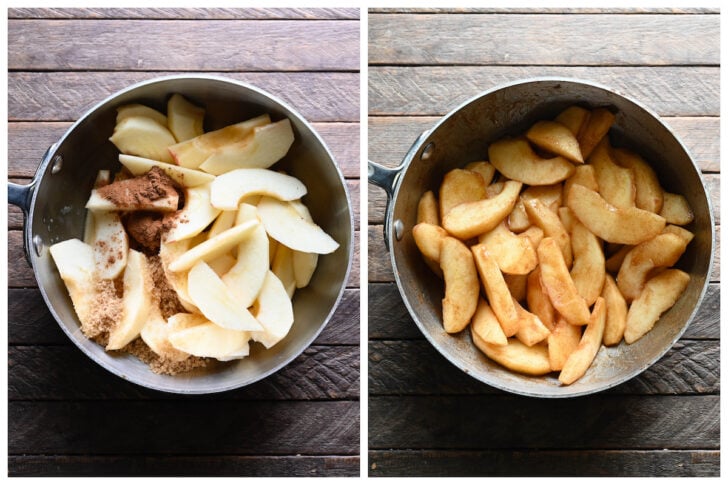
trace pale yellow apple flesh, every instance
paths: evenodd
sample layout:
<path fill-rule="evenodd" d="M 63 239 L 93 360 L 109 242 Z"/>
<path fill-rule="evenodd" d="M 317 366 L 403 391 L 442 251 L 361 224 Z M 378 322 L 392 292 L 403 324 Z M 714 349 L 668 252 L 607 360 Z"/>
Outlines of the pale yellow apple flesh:
<path fill-rule="evenodd" d="M 115 126 L 113 135 L 109 140 L 124 154 L 133 155 L 169 163 L 174 162 L 167 148 L 177 142 L 165 125 L 160 124 L 152 119 L 142 116 L 132 116 L 124 119 Z"/>
<path fill-rule="evenodd" d="M 93 239 L 94 260 L 99 278 L 112 280 L 119 276 L 126 266 L 129 247 L 128 236 L 119 216 L 116 212 L 101 211 L 94 214 L 94 219 L 95 233 Z"/>
<path fill-rule="evenodd" d="M 257 221 L 251 220 L 239 225 L 237 225 L 221 233 L 194 246 L 180 256 L 169 265 L 169 269 L 174 272 L 184 271 L 189 269 L 196 264 L 199 260 L 209 261 L 228 253 L 233 247 L 237 246 L 244 240 L 250 237 L 254 230 L 260 225 Z"/>
<path fill-rule="evenodd" d="M 270 348 L 284 338 L 290 330 L 294 319 L 292 303 L 283 284 L 272 271 L 268 271 L 256 302 L 257 309 L 255 316 L 259 323 L 265 328 L 262 332 L 250 332 L 253 340 L 262 343 L 266 348 Z"/>
<path fill-rule="evenodd" d="M 285 201 L 298 199 L 305 195 L 307 190 L 304 184 L 294 177 L 266 169 L 256 168 L 244 168 L 235 170 L 216 177 L 211 186 L 211 202 L 214 207 L 223 210 L 232 210 L 237 209 L 241 199 L 255 195 L 263 195 Z"/>
<path fill-rule="evenodd" d="M 169 99 L 167 105 L 167 125 L 178 143 L 183 142 L 201 135 L 204 133 L 203 125 L 205 110 L 193 104 L 176 92 Z"/>
<path fill-rule="evenodd" d="M 257 207 L 259 216 L 268 234 L 282 244 L 294 250 L 308 253 L 325 254 L 331 253 L 339 247 L 338 243 L 319 226 L 306 220 L 291 204 L 274 198 L 265 196 L 261 198 Z"/>
<path fill-rule="evenodd" d="M 271 264 L 271 270 L 282 283 L 289 297 L 292 298 L 296 288 L 296 284 L 295 275 L 293 267 L 293 250 L 282 244 L 279 244 L 275 252 L 275 255 Z"/>
<path fill-rule="evenodd" d="M 124 105 L 117 108 L 117 112 L 116 123 L 118 124 L 123 120 L 130 117 L 136 117 L 138 116 L 150 118 L 154 121 L 163 126 L 167 126 L 168 122 L 167 116 L 160 112 L 154 109 L 144 105 L 136 103 L 131 103 L 133 104 Z"/>
<path fill-rule="evenodd" d="M 175 362 L 179 362 L 188 358 L 189 354 L 175 348 L 169 341 L 169 337 L 172 326 L 167 323 L 162 316 L 160 310 L 156 305 L 152 305 L 152 310 L 141 330 L 140 335 L 143 341 L 148 345 L 151 350 L 162 358 Z"/>
<path fill-rule="evenodd" d="M 212 175 L 199 171 L 176 166 L 172 164 L 135 156 L 120 154 L 119 161 L 134 175 L 142 175 L 149 171 L 152 167 L 158 167 L 164 171 L 168 176 L 184 187 L 193 187 L 206 184 L 211 182 L 216 178 Z"/>
<path fill-rule="evenodd" d="M 175 216 L 175 225 L 170 230 L 167 235 L 167 241 L 172 242 L 193 237 L 201 233 L 219 214 L 221 210 L 212 206 L 210 199 L 210 191 L 211 183 L 199 186 L 185 189 L 185 206 Z"/>
<path fill-rule="evenodd" d="M 269 267 L 269 244 L 265 229 L 257 220 L 254 207 L 247 206 L 253 208 L 253 219 L 239 223 L 242 224 L 256 223 L 250 235 L 239 243 L 237 249 L 237 258 L 235 264 L 222 276 L 222 280 L 239 303 L 246 308 L 252 305 L 260 291 Z"/>
<path fill-rule="evenodd" d="M 234 355 L 238 358 L 248 355 L 249 349 L 250 332 L 224 328 L 210 322 L 201 324 L 177 331 L 171 332 L 168 338 L 170 343 L 174 348 L 192 355 L 203 357 L 215 358 L 219 360 L 226 360 L 230 355 Z"/>
<path fill-rule="evenodd" d="M 54 244 L 50 248 L 50 253 L 69 294 L 75 311 L 83 328 L 90 321 L 95 310 L 95 294 L 96 272 L 93 247 L 77 239 L 70 239 Z"/>
<path fill-rule="evenodd" d="M 130 249 L 128 254 L 128 258 L 123 280 L 122 318 L 110 332 L 106 350 L 117 350 L 122 348 L 139 336 L 149 314 L 152 304 L 151 298 L 152 292 L 152 283 L 147 260 L 143 253 Z"/>

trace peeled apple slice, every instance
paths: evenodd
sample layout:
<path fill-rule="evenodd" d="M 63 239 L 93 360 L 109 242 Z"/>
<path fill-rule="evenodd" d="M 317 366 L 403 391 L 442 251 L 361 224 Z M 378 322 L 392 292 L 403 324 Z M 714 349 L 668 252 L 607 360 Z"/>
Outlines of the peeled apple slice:
<path fill-rule="evenodd" d="M 146 158 L 136 156 L 121 154 L 119 158 L 120 163 L 126 167 L 133 175 L 142 175 L 149 171 L 152 167 L 156 166 L 163 170 L 168 176 L 184 187 L 193 187 L 205 184 L 213 181 L 215 176 L 196 170 L 188 169 L 174 165 Z"/>
<path fill-rule="evenodd" d="M 95 268 L 93 247 L 77 239 L 70 239 L 50 246 L 50 253 L 62 279 L 67 289 L 77 315 L 82 324 L 89 321 L 95 306 Z"/>
<path fill-rule="evenodd" d="M 150 312 L 151 306 L 152 285 L 146 258 L 142 253 L 130 249 L 123 280 L 122 318 L 112 330 L 109 336 L 109 340 L 106 350 L 117 350 L 122 348 L 139 336 L 142 329 Z"/>
<path fill-rule="evenodd" d="M 175 349 L 200 357 L 216 358 L 220 360 L 227 360 L 228 356 L 233 355 L 239 358 L 249 354 L 249 345 L 250 333 L 245 331 L 232 330 L 221 327 L 210 322 L 194 326 L 185 329 L 173 332 L 169 336 L 169 341 Z"/>
<path fill-rule="evenodd" d="M 175 93 L 170 98 L 167 105 L 167 126 L 174 136 L 177 142 L 182 142 L 204 134 L 203 123 L 205 110 L 191 103 L 179 94 Z"/>
<path fill-rule="evenodd" d="M 317 266 L 319 256 L 315 253 L 309 253 L 298 251 L 293 251 L 293 270 L 297 288 L 302 288 L 308 285 Z M 299 200 L 291 202 L 292 207 L 308 222 L 313 223 L 312 217 L 307 207 Z"/>
<path fill-rule="evenodd" d="M 167 126 L 167 116 L 156 110 L 147 106 L 140 104 L 135 103 L 131 104 L 125 105 L 117 108 L 116 124 L 127 118 L 137 116 L 146 117 L 151 119 L 163 126 Z"/>
<path fill-rule="evenodd" d="M 273 272 L 268 271 L 257 301 L 258 310 L 255 316 L 265 330 L 261 332 L 252 332 L 251 335 L 254 340 L 263 344 L 266 348 L 270 348 L 284 338 L 290 330 L 294 319 L 292 303 L 283 285 Z"/>
<path fill-rule="evenodd" d="M 169 341 L 170 332 L 172 327 L 164 320 L 158 307 L 153 308 L 153 309 L 140 333 L 141 338 L 150 348 L 154 352 L 162 358 L 171 360 L 177 362 L 184 360 L 189 357 L 188 353 L 176 349 Z"/>
<path fill-rule="evenodd" d="M 110 139 L 122 154 L 134 155 L 168 163 L 172 163 L 173 159 L 167 148 L 177 142 L 171 132 L 164 126 L 150 118 L 143 116 L 131 116 L 124 119 L 115 126 L 113 135 Z"/>
<path fill-rule="evenodd" d="M 221 327 L 232 330 L 253 331 L 259 331 L 264 329 L 251 313 L 236 300 L 216 273 L 203 261 L 199 261 L 188 273 L 188 290 L 191 300 L 199 309 L 202 314 L 212 322 Z"/>
<path fill-rule="evenodd" d="M 263 195 L 282 200 L 292 200 L 301 198 L 307 191 L 305 185 L 294 177 L 266 169 L 254 168 L 250 169 L 237 169 L 216 177 L 211 186 L 211 202 L 214 207 L 223 210 L 236 210 L 241 199 L 253 195 Z"/>
<path fill-rule="evenodd" d="M 97 270 L 98 277 L 102 279 L 115 279 L 124 269 L 127 263 L 127 256 L 129 249 L 128 236 L 119 216 L 117 212 L 109 212 L 104 211 L 94 213 L 94 225 L 93 248 L 95 265 Z"/>
<path fill-rule="evenodd" d="M 190 188 L 185 190 L 185 205 L 181 211 L 176 215 L 176 224 L 169 232 L 166 239 L 170 242 L 191 238 L 199 234 L 219 215 L 221 211 L 210 204 L 210 190 L 211 184 L 206 184 Z"/>
<path fill-rule="evenodd" d="M 258 213 L 268 234 L 282 244 L 296 251 L 308 253 L 327 254 L 336 250 L 340 245 L 318 226 L 302 217 L 295 208 L 288 203 L 271 197 L 262 197 L 258 205 Z"/>

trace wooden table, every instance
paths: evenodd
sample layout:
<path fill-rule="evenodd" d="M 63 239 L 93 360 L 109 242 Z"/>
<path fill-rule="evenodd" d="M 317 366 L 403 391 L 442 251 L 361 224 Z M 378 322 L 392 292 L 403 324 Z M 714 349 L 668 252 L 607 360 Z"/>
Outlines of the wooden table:
<path fill-rule="evenodd" d="M 91 361 L 67 339 L 46 308 L 33 275 L 22 254 L 22 213 L 10 206 L 8 275 L 9 367 L 8 439 L 10 475 L 191 475 L 313 476 L 359 474 L 359 277 L 358 254 L 341 305 L 323 333 L 306 352 L 275 375 L 246 388 L 217 395 L 188 397 L 147 390 L 118 378 Z M 284 10 L 60 9 L 45 10 L 15 9 L 9 11 L 9 170 L 9 180 L 28 183 L 46 149 L 86 110 L 112 93 L 138 81 L 170 73 L 211 72 L 252 83 L 287 101 L 306 117 L 329 145 L 346 177 L 357 221 L 359 204 L 359 9 Z"/>
<path fill-rule="evenodd" d="M 651 369 L 621 386 L 593 396 L 563 400 L 525 398 L 498 391 L 471 378 L 454 367 L 427 342 L 409 316 L 397 290 L 382 236 L 384 192 L 370 185 L 368 222 L 369 280 L 369 475 L 688 475 L 719 476 L 719 314 L 720 272 L 717 258 L 708 291 L 698 315 L 679 343 Z M 716 11 L 581 11 L 481 10 L 475 11 L 369 10 L 369 159 L 390 166 L 396 166 L 417 136 L 440 117 L 477 93 L 510 80 L 545 75 L 585 78 L 611 86 L 655 109 L 677 132 L 701 166 L 714 205 L 716 221 L 719 225 L 719 16 Z"/>

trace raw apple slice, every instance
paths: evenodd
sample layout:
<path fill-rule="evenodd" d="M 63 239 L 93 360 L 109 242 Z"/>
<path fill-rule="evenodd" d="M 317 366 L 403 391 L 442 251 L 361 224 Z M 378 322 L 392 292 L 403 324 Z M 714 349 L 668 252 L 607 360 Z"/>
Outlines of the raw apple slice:
<path fill-rule="evenodd" d="M 204 324 L 210 322 L 205 317 L 197 313 L 178 313 L 168 317 L 167 324 L 171 333 L 186 329 L 192 327 Z"/>
<path fill-rule="evenodd" d="M 274 123 L 254 128 L 253 133 L 239 142 L 221 147 L 206 159 L 199 167 L 206 172 L 218 175 L 240 168 L 268 168 L 285 156 L 294 140 L 294 136 L 289 119 L 285 119 Z"/>
<path fill-rule="evenodd" d="M 205 110 L 191 103 L 179 94 L 175 93 L 169 98 L 167 106 L 167 126 L 174 136 L 177 142 L 183 142 L 201 135 L 204 133 L 203 124 Z"/>
<path fill-rule="evenodd" d="M 182 361 L 189 357 L 189 353 L 176 349 L 169 341 L 169 337 L 172 327 L 166 322 L 157 306 L 153 305 L 152 311 L 140 333 L 141 338 L 150 348 L 154 352 L 162 358 L 176 362 Z"/>
<path fill-rule="evenodd" d="M 319 226 L 303 218 L 290 203 L 267 197 L 262 197 L 258 205 L 258 213 L 268 234 L 282 244 L 296 251 L 321 254 L 329 254 L 338 248 L 339 244 Z"/>
<path fill-rule="evenodd" d="M 272 271 L 268 271 L 256 302 L 257 311 L 255 317 L 265 329 L 259 332 L 251 332 L 252 340 L 262 343 L 266 348 L 270 348 L 284 338 L 290 330 L 294 319 L 292 303 L 283 284 Z"/>
<path fill-rule="evenodd" d="M 175 291 L 180 302 L 185 309 L 190 312 L 197 312 L 199 311 L 190 298 L 187 287 L 187 272 L 176 273 L 169 270 L 169 265 L 183 254 L 190 248 L 192 239 L 185 239 L 173 242 L 167 241 L 166 237 L 163 237 L 160 244 L 159 254 L 165 276 L 171 287 Z"/>
<path fill-rule="evenodd" d="M 257 211 L 255 207 L 245 204 L 241 204 L 237 223 L 242 224 L 248 224 L 252 222 L 256 224 L 249 237 L 239 243 L 237 250 L 237 260 L 233 267 L 221 278 L 239 303 L 246 308 L 252 305 L 261 290 L 270 265 L 269 254 L 269 242 L 264 226 L 258 224 Z"/>
<path fill-rule="evenodd" d="M 221 129 L 209 132 L 186 141 L 169 146 L 169 151 L 177 165 L 188 168 L 196 169 L 211 155 L 218 149 L 226 145 L 235 143 L 240 141 L 253 132 L 255 127 L 267 125 L 271 121 L 269 115 L 266 114 L 232 125 L 227 126 Z"/>
<path fill-rule="evenodd" d="M 159 167 L 171 178 L 184 187 L 193 187 L 212 182 L 215 178 L 214 176 L 197 170 L 188 169 L 150 159 L 135 156 L 120 154 L 119 161 L 135 176 L 143 174 L 147 172 L 153 167 Z"/>
<path fill-rule="evenodd" d="M 97 190 L 93 189 L 87 202 L 85 208 L 92 211 L 142 211 L 165 212 L 172 212 L 177 210 L 179 200 L 179 196 L 176 192 L 165 197 L 151 201 L 143 202 L 134 202 L 127 206 L 122 205 L 118 205 L 111 201 L 101 196 Z"/>
<path fill-rule="evenodd" d="M 131 116 L 124 119 L 115 126 L 113 135 L 109 140 L 124 154 L 133 155 L 169 163 L 174 161 L 167 148 L 176 143 L 174 136 L 167 128 L 150 118 L 142 116 Z"/>
<path fill-rule="evenodd" d="M 230 254 L 231 253 L 227 253 L 212 260 L 208 261 L 207 260 L 208 264 L 218 276 L 222 278 L 236 263 L 237 259 Z"/>
<path fill-rule="evenodd" d="M 128 259 L 123 279 L 122 318 L 112 330 L 109 335 L 109 341 L 106 350 L 117 350 L 122 348 L 139 336 L 149 314 L 152 303 L 151 298 L 153 287 L 146 257 L 143 253 L 130 249 L 128 255 Z"/>
<path fill-rule="evenodd" d="M 282 283 L 289 297 L 292 298 L 296 288 L 295 276 L 293 266 L 293 251 L 283 244 L 279 244 L 276 250 L 275 256 L 271 264 L 271 270 Z"/>
<path fill-rule="evenodd" d="M 83 242 L 93 245 L 93 239 L 95 232 L 95 222 L 93 212 L 87 210 L 84 228 L 84 233 Z M 94 190 L 100 188 L 109 184 L 111 180 L 109 170 L 99 170 L 93 186 Z M 93 197 L 93 190 L 92 194 Z"/>
<path fill-rule="evenodd" d="M 49 250 L 62 279 L 65 284 L 73 305 L 82 327 L 91 320 L 92 315 L 95 310 L 95 285 L 96 281 L 95 274 L 94 252 L 92 246 L 86 244 L 78 239 L 70 239 L 52 245 Z"/>
<path fill-rule="evenodd" d="M 127 256 L 129 249 L 129 243 L 127 234 L 119 216 L 116 212 L 108 212 L 104 211 L 94 213 L 95 229 L 93 250 L 94 252 L 94 259 L 98 277 L 102 279 L 115 279 L 124 269 L 127 263 Z"/>
<path fill-rule="evenodd" d="M 225 284 L 209 266 L 203 261 L 198 261 L 188 273 L 188 290 L 191 300 L 199 309 L 202 314 L 215 324 L 226 329 L 248 331 L 259 331 L 264 329 L 247 309 L 240 304 L 227 288 Z"/>
<path fill-rule="evenodd" d="M 127 118 L 139 116 L 149 118 L 163 126 L 167 126 L 168 122 L 167 117 L 162 113 L 154 109 L 144 105 L 135 103 L 124 105 L 117 108 L 117 113 L 116 122 L 117 124 Z"/>
<path fill-rule="evenodd" d="M 167 236 L 167 241 L 172 242 L 193 237 L 199 234 L 218 216 L 221 211 L 210 204 L 210 191 L 211 183 L 199 186 L 185 189 L 185 206 L 175 216 L 176 220 L 176 224 L 169 232 Z"/>
<path fill-rule="evenodd" d="M 231 211 L 222 211 L 217 217 L 214 221 L 207 234 L 208 240 L 223 232 L 231 228 L 235 225 L 235 221 L 238 213 L 235 209 Z"/>
<path fill-rule="evenodd" d="M 305 185 L 296 178 L 267 169 L 255 168 L 245 168 L 231 171 L 216 177 L 212 184 L 211 191 L 211 201 L 214 207 L 224 210 L 236 210 L 242 198 L 254 195 L 263 195 L 287 201 L 301 198 L 307 191 Z"/>
<path fill-rule="evenodd" d="M 227 253 L 234 247 L 241 243 L 245 239 L 250 237 L 256 227 L 260 226 L 259 222 L 255 220 L 251 220 L 239 225 L 237 225 L 191 248 L 175 260 L 169 265 L 169 269 L 174 272 L 184 271 L 189 269 L 201 260 L 207 261 L 215 259 Z"/>
<path fill-rule="evenodd" d="M 293 251 L 293 269 L 297 288 L 302 288 L 308 285 L 317 266 L 319 254 L 297 251 Z M 302 217 L 310 223 L 314 223 L 313 219 L 308 209 L 300 200 L 291 201 L 291 204 Z"/>
<path fill-rule="evenodd" d="M 233 330 L 221 327 L 211 322 L 201 324 L 173 332 L 169 336 L 169 342 L 174 348 L 195 356 L 214 358 L 225 361 L 233 353 L 238 359 L 247 356 L 249 352 L 250 333 L 246 331 Z"/>

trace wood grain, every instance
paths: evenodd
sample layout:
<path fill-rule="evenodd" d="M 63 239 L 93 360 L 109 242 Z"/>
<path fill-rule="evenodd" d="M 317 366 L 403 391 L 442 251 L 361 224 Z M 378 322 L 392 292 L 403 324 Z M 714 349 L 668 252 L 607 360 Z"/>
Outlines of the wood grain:
<path fill-rule="evenodd" d="M 436 389 L 438 394 L 456 395 L 499 394 L 503 392 L 480 382 L 464 373 L 449 362 L 426 340 L 385 340 L 369 342 L 369 353 L 368 382 L 370 395 L 394 395 L 398 396 L 429 395 Z M 635 378 L 606 392 L 610 394 L 638 395 L 665 394 L 691 395 L 696 394 L 717 394 L 720 390 L 720 365 L 719 361 L 720 345 L 718 340 L 682 340 L 654 365 Z M 411 365 L 416 359 L 418 366 Z"/>
<path fill-rule="evenodd" d="M 685 17 L 658 15 L 545 15 L 535 14 L 475 15 L 454 13 L 448 15 L 424 14 L 413 15 L 369 14 L 369 65 L 393 64 L 402 65 L 524 65 L 718 65 L 720 61 L 716 41 L 719 36 L 719 15 L 704 15 Z M 691 33 L 690 42 L 685 42 L 685 29 Z"/>
<path fill-rule="evenodd" d="M 99 102 L 116 92 L 138 82 L 166 75 L 183 74 L 179 71 L 151 72 L 8 72 L 8 121 L 74 121 Z M 359 122 L 359 74 L 352 72 L 217 72 L 213 74 L 249 83 L 266 91 L 288 103 L 310 122 Z"/>
<path fill-rule="evenodd" d="M 304 456 L 298 455 L 276 456 L 229 456 L 190 455 L 180 456 L 156 455 L 121 455 L 89 455 L 85 456 L 69 455 L 12 455 L 7 458 L 11 476 L 42 477 L 65 476 L 98 476 L 98 471 L 103 470 L 107 475 L 124 477 L 139 476 L 167 477 L 178 476 L 194 477 L 198 476 L 285 477 L 359 476 L 359 456 Z"/>
<path fill-rule="evenodd" d="M 580 7 L 576 8 L 558 7 L 542 7 L 489 7 L 467 8 L 427 8 L 421 7 L 399 8 L 368 8 L 369 13 L 407 14 L 412 13 L 438 13 L 442 14 L 461 13 L 500 14 L 511 14 L 534 13 L 545 15 L 568 13 L 574 15 L 579 15 L 599 13 L 604 15 L 617 13 L 634 15 L 651 14 L 663 14 L 680 15 L 689 14 L 693 15 L 704 14 L 718 14 L 720 9 L 710 8 L 675 8 L 611 7 Z"/>
<path fill-rule="evenodd" d="M 540 399 L 501 395 L 479 396 L 427 396 L 402 398 L 372 396 L 369 400 L 369 450 L 394 448 L 463 449 L 517 449 L 521 448 L 555 450 L 600 449 L 639 449 L 643 450 L 667 448 L 717 450 L 719 445 L 719 396 L 707 395 L 693 396 L 688 399 L 682 396 L 623 396 L 599 394 L 587 397 L 570 399 Z M 518 423 L 506 427 L 501 423 Z"/>
<path fill-rule="evenodd" d="M 8 69 L 13 70 L 64 70 L 162 71 L 167 70 L 194 71 L 359 71 L 359 22 L 355 20 L 308 20 L 302 21 L 269 19 L 264 21 L 249 20 L 231 21 L 207 20 L 203 29 L 190 27 L 188 20 L 98 20 L 91 22 L 80 20 L 14 19 L 8 23 Z M 73 32 L 73 49 L 68 48 L 68 32 Z"/>
<path fill-rule="evenodd" d="M 12 401 L 8 403 L 8 432 L 13 438 L 8 441 L 8 453 L 13 454 L 61 454 L 65 453 L 102 455 L 109 454 L 196 454 L 203 450 L 210 455 L 239 454 L 357 454 L 359 446 L 359 403 L 352 401 L 237 401 L 176 398 L 168 400 L 140 401 Z"/>
<path fill-rule="evenodd" d="M 585 79 L 600 83 L 634 99 L 640 100 L 661 116 L 716 116 L 720 115 L 719 90 L 719 69 L 715 67 L 649 66 L 642 67 L 564 66 L 466 66 L 458 66 L 456 72 L 452 66 L 373 66 L 369 68 L 368 85 L 369 115 L 382 116 L 398 115 L 417 116 L 443 115 L 479 93 L 505 83 L 527 78 L 551 76 Z"/>
<path fill-rule="evenodd" d="M 10 8 L 8 12 L 8 19 L 143 19 L 147 20 L 164 19 L 210 20 L 221 19 L 236 20 L 249 19 L 270 20 L 268 19 L 287 20 L 318 19 L 360 19 L 359 8 L 320 8 L 304 9 L 282 8 L 249 8 L 245 9 L 231 8 Z"/>
<path fill-rule="evenodd" d="M 551 476 L 562 477 L 607 476 L 654 477 L 677 476 L 687 477 L 704 476 L 717 476 L 720 465 L 720 452 L 699 450 L 691 451 L 667 450 L 584 450 L 577 451 L 525 450 L 465 450 L 453 451 L 431 450 L 387 450 L 371 452 L 369 458 L 369 476 L 440 476 L 444 477 L 461 476 Z"/>

